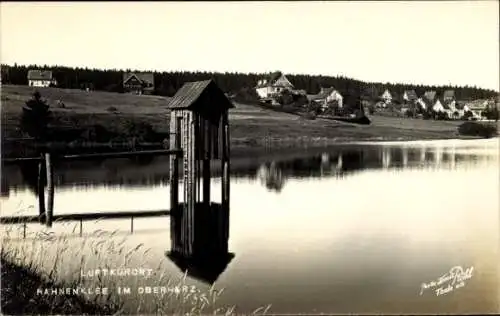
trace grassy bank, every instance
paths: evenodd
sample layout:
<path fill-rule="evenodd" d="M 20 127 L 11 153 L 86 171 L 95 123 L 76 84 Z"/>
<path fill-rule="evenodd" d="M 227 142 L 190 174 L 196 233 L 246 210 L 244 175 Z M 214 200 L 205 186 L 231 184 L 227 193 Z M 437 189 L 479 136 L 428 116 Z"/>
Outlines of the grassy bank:
<path fill-rule="evenodd" d="M 236 103 L 236 108 L 230 111 L 231 148 L 241 148 L 269 147 L 278 148 L 331 145 L 340 142 L 365 141 L 387 141 L 449 139 L 462 137 L 458 132 L 458 126 L 463 122 L 449 121 L 439 121 L 376 116 L 370 116 L 371 125 L 359 125 L 318 118 L 311 120 L 292 114 L 275 111 L 252 105 Z M 47 99 L 54 117 L 54 124 L 56 128 L 91 130 L 93 135 L 104 129 L 102 133 L 109 135 L 98 141 L 105 142 L 112 141 L 105 138 L 121 136 L 120 141 L 133 135 L 130 125 L 138 126 L 144 124 L 151 126 L 156 134 L 164 137 L 168 135 L 169 112 L 167 108 L 168 98 L 156 96 L 142 96 L 102 92 L 89 92 L 77 90 L 66 90 L 54 88 L 39 88 L 42 98 Z M 22 86 L 2 86 L 2 138 L 15 138 L 21 136 L 18 126 L 22 106 L 31 96 L 33 88 Z M 161 147 L 162 143 L 157 138 L 157 146 Z M 67 131 L 58 134 L 68 135 Z M 60 102 L 64 103 L 64 107 L 59 106 Z M 8 154 L 8 150 L 4 150 L 4 155 Z"/>
<path fill-rule="evenodd" d="M 60 223 L 58 234 L 40 227 L 27 230 L 25 239 L 22 232 L 15 230 L 15 225 L 3 227 L 1 255 L 2 275 L 1 309 L 2 314 L 73 314 L 101 315 L 152 314 L 172 314 L 195 315 L 219 314 L 234 315 L 237 307 L 221 305 L 218 300 L 224 289 L 204 288 L 188 284 L 185 275 L 179 279 L 168 274 L 165 256 L 159 261 L 152 254 L 155 250 L 137 242 L 125 231 L 90 231 L 79 238 L 75 230 Z M 126 269 L 128 268 L 151 268 L 152 274 L 148 277 L 131 275 L 124 277 L 102 274 L 93 278 L 83 277 L 80 272 L 98 269 Z M 146 286 L 165 287 L 168 291 L 145 295 L 137 292 L 137 288 Z M 70 289 L 70 295 L 50 294 L 50 289 Z M 118 286 L 130 287 L 133 291 L 127 295 L 119 295 Z M 264 314 L 267 310 L 259 307 L 253 314 Z M 36 289 L 49 289 L 49 293 L 40 293 Z M 81 293 L 72 293 L 75 288 Z M 96 293 L 96 289 L 100 289 L 101 293 Z"/>
<path fill-rule="evenodd" d="M 11 262 L 2 255 L 1 259 L 1 310 L 3 315 L 27 315 L 40 314 L 51 315 L 55 314 L 90 315 L 108 315 L 113 314 L 119 309 L 115 306 L 107 305 L 101 305 L 85 300 L 82 296 L 68 295 L 37 295 L 37 289 L 42 288 L 54 288 L 69 287 L 42 279 L 42 277 L 26 267 L 20 266 Z"/>

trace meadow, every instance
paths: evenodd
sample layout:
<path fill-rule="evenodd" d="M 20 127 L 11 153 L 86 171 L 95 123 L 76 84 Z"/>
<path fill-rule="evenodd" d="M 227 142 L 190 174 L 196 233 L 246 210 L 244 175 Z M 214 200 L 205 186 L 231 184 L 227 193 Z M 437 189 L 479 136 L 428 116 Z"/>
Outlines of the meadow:
<path fill-rule="evenodd" d="M 339 142 L 409 140 L 443 139 L 460 138 L 457 127 L 463 122 L 451 121 L 438 121 L 374 116 L 370 116 L 371 125 L 359 125 L 318 118 L 312 120 L 292 114 L 280 112 L 251 105 L 235 103 L 235 108 L 230 111 L 231 148 L 260 148 L 271 147 L 275 148 L 331 145 Z M 50 107 L 54 117 L 54 125 L 69 129 L 73 127 L 88 128 L 98 125 L 121 134 L 127 122 L 150 124 L 158 134 L 166 136 L 168 132 L 169 112 L 168 106 L 169 97 L 123 94 L 107 92 L 75 90 L 54 88 L 37 88 Z M 2 135 L 3 139 L 22 137 L 18 126 L 23 104 L 30 98 L 35 88 L 26 86 L 4 85 L 2 89 L 1 97 L 2 115 Z"/>
<path fill-rule="evenodd" d="M 27 229 L 26 236 L 22 237 L 22 225 L 8 225 L 2 233 L 1 263 L 2 267 L 1 292 L 2 312 L 6 314 L 57 314 L 116 315 L 139 314 L 206 315 L 236 315 L 236 306 L 221 306 L 217 301 L 224 289 L 218 289 L 212 286 L 207 289 L 186 285 L 186 274 L 178 279 L 171 278 L 163 268 L 163 262 L 159 262 L 149 277 L 153 279 L 158 290 L 145 295 L 134 291 L 127 295 L 121 295 L 117 288 L 124 285 L 133 289 L 145 288 L 141 276 L 129 276 L 126 283 L 115 276 L 102 275 L 92 278 L 84 277 L 81 272 L 96 269 L 105 269 L 126 270 L 129 266 L 139 267 L 146 260 L 151 249 L 142 244 L 136 245 L 128 241 L 128 235 L 118 230 L 112 231 L 94 230 L 77 239 L 76 226 L 71 230 L 71 224 L 64 225 L 66 233 L 55 234 L 45 229 Z M 266 314 L 270 306 L 254 309 L 253 316 Z M 121 266 L 109 260 L 115 255 L 123 259 Z M 59 291 L 66 290 L 70 293 L 49 294 L 53 290 Z M 74 290 L 80 291 L 75 296 Z"/>

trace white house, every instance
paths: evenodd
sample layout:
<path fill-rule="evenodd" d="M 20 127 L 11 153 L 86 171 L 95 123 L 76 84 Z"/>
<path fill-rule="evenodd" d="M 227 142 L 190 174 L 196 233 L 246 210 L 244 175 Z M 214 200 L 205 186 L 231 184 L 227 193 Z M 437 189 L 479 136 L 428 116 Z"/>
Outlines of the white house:
<path fill-rule="evenodd" d="M 403 100 L 407 102 L 413 102 L 417 101 L 418 98 L 416 93 L 415 90 L 406 90 L 403 95 Z"/>
<path fill-rule="evenodd" d="M 323 109 L 326 109 L 332 102 L 336 102 L 338 106 L 338 108 L 342 108 L 343 106 L 343 97 L 334 87 L 324 88 L 322 87 L 318 95 L 312 95 L 307 98 L 310 100 L 321 104 Z"/>
<path fill-rule="evenodd" d="M 474 100 L 476 101 L 471 101 L 466 105 L 470 110 L 473 114 L 474 117 L 479 118 L 481 117 L 482 112 L 486 110 L 490 104 L 489 100 Z M 494 106 L 494 102 L 490 105 Z"/>
<path fill-rule="evenodd" d="M 392 95 L 388 89 L 387 88 L 381 96 L 381 98 L 385 104 L 388 104 L 392 102 Z"/>
<path fill-rule="evenodd" d="M 44 70 L 30 70 L 28 71 L 28 75 L 27 77 L 29 86 L 36 87 L 48 87 L 52 84 L 53 85 L 57 85 L 57 83 L 55 79 L 54 79 L 52 75 L 52 71 Z"/>
<path fill-rule="evenodd" d="M 256 87 L 256 92 L 260 98 L 267 98 L 280 93 L 284 90 L 288 90 L 290 91 L 294 90 L 294 86 L 286 77 L 283 73 L 279 71 L 272 73 L 266 78 L 264 78 L 258 81 L 258 85 Z"/>
<path fill-rule="evenodd" d="M 444 107 L 442 103 L 439 99 L 437 99 L 432 108 L 435 112 L 444 112 Z"/>
<path fill-rule="evenodd" d="M 457 104 L 455 100 L 449 98 L 445 100 L 441 100 L 438 98 L 435 103 L 433 107 L 433 110 L 437 112 L 442 112 L 446 114 L 448 118 L 458 118 L 463 116 L 465 112 L 468 108 L 465 106 L 457 106 Z"/>
<path fill-rule="evenodd" d="M 427 110 L 432 109 L 434 104 L 435 104 L 436 95 L 436 91 L 426 91 L 422 97 L 418 98 L 416 102 L 420 105 L 423 110 Z"/>

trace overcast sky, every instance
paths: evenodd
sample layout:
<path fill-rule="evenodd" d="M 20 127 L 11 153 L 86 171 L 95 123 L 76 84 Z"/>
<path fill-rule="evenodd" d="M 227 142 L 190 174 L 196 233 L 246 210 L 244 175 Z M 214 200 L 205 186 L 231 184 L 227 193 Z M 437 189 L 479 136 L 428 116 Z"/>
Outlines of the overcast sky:
<path fill-rule="evenodd" d="M 234 2 L 184 3 L 180 2 L 66 3 L 1 3 L 1 63 L 42 64 L 107 68 L 151 70 L 191 70 L 253 72 L 281 70 L 286 73 L 342 75 L 367 81 L 470 85 L 499 90 L 499 0 L 485 1 L 363 2 Z"/>

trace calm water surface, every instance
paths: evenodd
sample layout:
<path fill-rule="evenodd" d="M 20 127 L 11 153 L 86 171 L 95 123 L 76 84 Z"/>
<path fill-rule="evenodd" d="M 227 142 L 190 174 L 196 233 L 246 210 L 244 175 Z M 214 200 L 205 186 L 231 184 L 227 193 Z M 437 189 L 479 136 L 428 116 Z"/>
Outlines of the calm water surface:
<path fill-rule="evenodd" d="M 320 150 L 313 153 L 233 160 L 231 190 L 229 249 L 235 256 L 215 282 L 215 287 L 225 289 L 220 300 L 221 304 L 236 305 L 242 313 L 272 303 L 271 311 L 278 313 L 318 312 L 333 313 L 490 313 L 499 311 L 499 139 L 476 141 L 441 141 L 349 146 Z M 136 164 L 125 161 L 107 161 L 90 164 L 70 164 L 58 169 L 54 210 L 56 214 L 83 212 L 168 209 L 169 203 L 168 171 L 165 160 Z M 110 267 L 122 265 L 123 256 L 110 252 L 97 254 L 94 246 L 80 246 L 89 233 L 97 229 L 122 232 L 112 238 L 121 238 L 130 248 L 142 243 L 147 251 L 136 255 L 127 266 L 161 269 L 174 278 L 183 274 L 164 254 L 170 249 L 170 217 L 134 220 L 134 233 L 130 235 L 130 220 L 110 220 L 83 223 L 84 238 L 78 235 L 78 223 L 55 224 L 51 231 L 67 236 L 68 252 L 62 273 L 71 278 L 85 255 L 85 268 L 103 267 L 103 260 Z M 36 214 L 33 171 L 28 167 L 5 166 L 2 171 L 2 217 L 17 213 Z M 430 288 L 421 293 L 421 284 L 438 279 L 454 266 L 473 267 L 472 277 L 464 282 L 464 286 L 439 296 Z M 213 175 L 213 200 L 220 201 L 220 179 Z M 159 285 L 155 278 L 136 280 L 139 285 Z M 207 288 L 208 284 L 188 276 L 188 283 Z M 50 256 L 55 247 L 46 247 L 42 257 Z M 40 230 L 40 224 L 31 224 L 28 231 Z"/>

